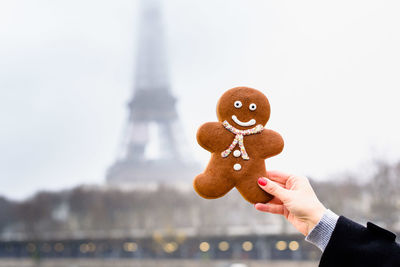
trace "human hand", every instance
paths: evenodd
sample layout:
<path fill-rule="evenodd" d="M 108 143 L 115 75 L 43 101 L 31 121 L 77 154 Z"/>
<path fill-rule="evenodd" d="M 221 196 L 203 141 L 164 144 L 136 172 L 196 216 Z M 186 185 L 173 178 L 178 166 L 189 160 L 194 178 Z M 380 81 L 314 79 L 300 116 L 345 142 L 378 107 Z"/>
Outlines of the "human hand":
<path fill-rule="evenodd" d="M 263 177 L 258 179 L 258 185 L 265 191 L 275 197 L 269 203 L 256 203 L 254 206 L 257 210 L 282 215 L 301 233 L 306 236 L 319 221 L 326 209 L 318 199 L 308 180 L 305 176 L 297 176 L 277 171 L 267 171 L 267 178 Z"/>

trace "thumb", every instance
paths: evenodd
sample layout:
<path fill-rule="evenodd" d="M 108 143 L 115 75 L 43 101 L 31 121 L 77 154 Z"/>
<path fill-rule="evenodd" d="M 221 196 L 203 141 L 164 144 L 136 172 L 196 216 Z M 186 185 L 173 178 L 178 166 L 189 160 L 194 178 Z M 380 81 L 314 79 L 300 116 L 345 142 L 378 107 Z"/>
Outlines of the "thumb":
<path fill-rule="evenodd" d="M 282 187 L 275 182 L 270 180 L 270 179 L 264 177 L 260 177 L 258 180 L 258 183 L 261 188 L 268 193 L 278 198 L 283 202 L 289 198 L 290 192 L 290 191 Z"/>

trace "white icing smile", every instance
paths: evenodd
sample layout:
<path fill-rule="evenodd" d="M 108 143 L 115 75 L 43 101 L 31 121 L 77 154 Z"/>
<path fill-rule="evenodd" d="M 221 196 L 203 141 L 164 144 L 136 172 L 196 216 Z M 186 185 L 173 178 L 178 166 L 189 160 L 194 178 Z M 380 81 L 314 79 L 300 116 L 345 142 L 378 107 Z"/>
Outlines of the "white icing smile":
<path fill-rule="evenodd" d="M 244 127 L 248 126 L 252 126 L 256 124 L 256 120 L 254 119 L 248 120 L 250 121 L 244 122 L 240 121 L 236 116 L 237 115 L 232 115 L 232 120 L 237 124 Z"/>

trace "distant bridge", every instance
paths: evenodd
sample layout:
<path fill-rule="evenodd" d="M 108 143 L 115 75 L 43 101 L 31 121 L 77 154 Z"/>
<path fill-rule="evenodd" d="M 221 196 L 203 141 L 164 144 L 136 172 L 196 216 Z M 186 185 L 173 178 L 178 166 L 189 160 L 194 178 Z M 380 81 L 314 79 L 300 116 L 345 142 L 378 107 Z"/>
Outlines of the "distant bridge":
<path fill-rule="evenodd" d="M 290 260 L 302 261 L 319 259 L 321 254 L 317 248 L 305 241 L 303 236 L 297 234 L 283 235 L 254 235 L 228 236 L 210 236 L 188 237 L 176 235 L 172 236 L 166 236 L 155 234 L 151 237 L 139 238 L 76 239 L 44 240 L 0 241 L 0 258 L 123 258 L 148 259 L 206 259 L 221 260 L 225 259 Z"/>

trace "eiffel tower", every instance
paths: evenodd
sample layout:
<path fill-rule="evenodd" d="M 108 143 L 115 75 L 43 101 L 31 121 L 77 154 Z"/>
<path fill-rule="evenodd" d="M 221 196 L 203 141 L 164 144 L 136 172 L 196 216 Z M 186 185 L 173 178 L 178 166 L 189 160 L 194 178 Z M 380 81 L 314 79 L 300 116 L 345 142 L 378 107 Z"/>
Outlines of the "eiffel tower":
<path fill-rule="evenodd" d="M 159 0 L 140 0 L 141 8 L 139 26 L 139 40 L 136 61 L 136 70 L 133 96 L 128 105 L 129 117 L 122 144 L 122 150 L 117 161 L 108 169 L 106 180 L 109 185 L 119 185 L 145 188 L 164 183 L 170 185 L 187 187 L 191 185 L 193 177 L 199 172 L 200 168 L 188 157 L 191 153 L 185 152 L 184 138 L 182 132 L 179 128 L 179 121 L 176 109 L 176 98 L 171 94 L 166 55 L 164 47 L 163 27 Z"/>

